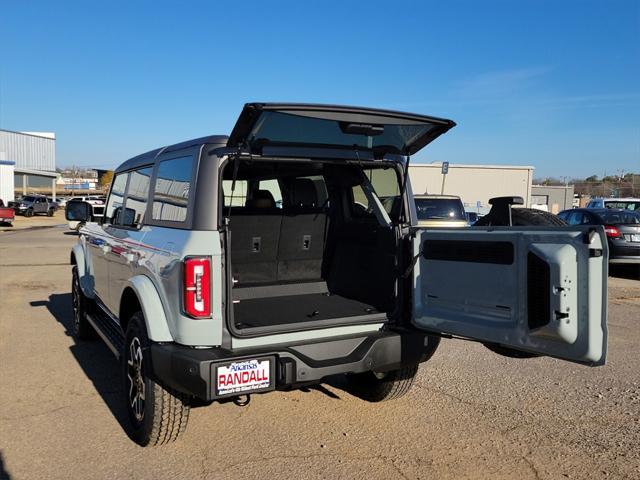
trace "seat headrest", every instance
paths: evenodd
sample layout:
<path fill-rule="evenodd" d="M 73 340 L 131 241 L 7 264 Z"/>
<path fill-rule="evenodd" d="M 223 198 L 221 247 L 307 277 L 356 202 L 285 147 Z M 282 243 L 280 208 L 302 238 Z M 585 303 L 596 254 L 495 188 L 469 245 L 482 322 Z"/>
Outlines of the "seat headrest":
<path fill-rule="evenodd" d="M 275 199 L 269 190 L 256 190 L 253 195 L 252 199 L 247 199 L 246 203 L 246 207 L 250 208 L 267 209 L 276 207 Z"/>
<path fill-rule="evenodd" d="M 312 179 L 305 178 L 297 178 L 292 182 L 291 195 L 291 202 L 294 207 L 298 207 L 313 208 L 318 206 L 317 203 L 318 203 L 316 187 Z"/>

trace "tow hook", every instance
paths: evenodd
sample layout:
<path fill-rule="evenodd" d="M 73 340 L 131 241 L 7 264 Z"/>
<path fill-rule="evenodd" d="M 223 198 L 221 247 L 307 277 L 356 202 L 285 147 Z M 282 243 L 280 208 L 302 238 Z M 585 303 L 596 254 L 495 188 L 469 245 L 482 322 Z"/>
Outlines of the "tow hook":
<path fill-rule="evenodd" d="M 249 394 L 245 394 L 247 395 L 240 395 L 236 397 L 233 398 L 233 403 L 238 406 L 243 407 L 247 406 L 250 402 L 251 398 Z"/>

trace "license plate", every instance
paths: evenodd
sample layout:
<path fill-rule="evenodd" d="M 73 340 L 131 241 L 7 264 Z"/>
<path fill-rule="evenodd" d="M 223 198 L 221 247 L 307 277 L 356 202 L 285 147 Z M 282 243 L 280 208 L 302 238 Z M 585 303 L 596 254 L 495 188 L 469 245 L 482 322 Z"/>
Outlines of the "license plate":
<path fill-rule="evenodd" d="M 640 242 L 640 234 L 633 234 L 631 235 L 627 235 L 627 237 L 628 241 L 635 242 Z"/>
<path fill-rule="evenodd" d="M 274 362 L 272 358 L 260 358 L 243 360 L 215 366 L 215 374 L 216 396 L 234 395 L 243 394 L 272 389 L 274 384 L 272 376 Z"/>

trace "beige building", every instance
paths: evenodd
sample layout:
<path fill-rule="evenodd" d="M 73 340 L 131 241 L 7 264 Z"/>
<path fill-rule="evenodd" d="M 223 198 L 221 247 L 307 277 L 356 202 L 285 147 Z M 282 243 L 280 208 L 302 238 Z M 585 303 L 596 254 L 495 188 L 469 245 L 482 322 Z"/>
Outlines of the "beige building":
<path fill-rule="evenodd" d="M 482 213 L 486 213 L 490 208 L 488 201 L 491 197 L 506 196 L 521 196 L 525 202 L 525 206 L 531 206 L 531 197 L 533 173 L 534 167 L 528 166 L 470 165 L 450 164 L 446 176 L 442 174 L 442 163 L 424 164 L 411 163 L 409 169 L 409 175 L 414 194 L 441 194 L 456 195 L 461 197 L 466 210 Z"/>

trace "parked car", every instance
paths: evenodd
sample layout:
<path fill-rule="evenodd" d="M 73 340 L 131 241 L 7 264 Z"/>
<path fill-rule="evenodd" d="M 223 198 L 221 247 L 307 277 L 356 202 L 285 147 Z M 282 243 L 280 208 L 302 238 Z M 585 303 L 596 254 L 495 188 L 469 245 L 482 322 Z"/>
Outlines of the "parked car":
<path fill-rule="evenodd" d="M 447 195 L 423 194 L 421 195 L 414 195 L 418 224 L 419 226 L 442 227 L 464 227 L 470 225 L 462 202 L 459 196 Z"/>
<path fill-rule="evenodd" d="M 595 198 L 590 200 L 586 207 L 592 209 L 599 209 L 606 208 L 621 209 L 635 211 L 640 211 L 640 198 Z"/>
<path fill-rule="evenodd" d="M 238 405 L 247 405 L 250 395 L 317 384 L 332 375 L 345 374 L 351 393 L 374 402 L 399 398 L 410 389 L 420 364 L 433 356 L 442 335 L 479 341 L 503 355 L 523 357 L 545 355 L 592 366 L 605 364 L 607 345 L 606 303 L 607 243 L 603 227 L 577 226 L 507 227 L 499 210 L 509 211 L 512 200 L 493 202 L 491 228 L 420 229 L 407 172 L 409 157 L 455 125 L 450 119 L 367 108 L 298 104 L 246 104 L 230 135 L 199 138 L 154 150 L 126 161 L 115 170 L 102 222 L 91 222 L 91 206 L 85 202 L 68 202 L 66 219 L 87 222 L 71 252 L 72 276 L 73 335 L 89 339 L 95 331 L 121 361 L 121 375 L 131 437 L 142 446 L 174 441 L 186 427 L 190 406 L 231 399 Z"/>
<path fill-rule="evenodd" d="M 9 204 L 14 210 L 15 214 L 19 214 L 28 217 L 38 214 L 45 214 L 48 216 L 53 216 L 57 208 L 56 203 L 50 203 L 46 196 L 42 195 L 27 195 L 18 200 L 13 202 L 9 202 Z"/>
<path fill-rule="evenodd" d="M 586 208 L 565 210 L 557 215 L 571 225 L 603 225 L 609 246 L 609 263 L 640 263 L 640 213 L 633 211 L 608 208 L 595 209 Z"/>
<path fill-rule="evenodd" d="M 4 201 L 0 198 L 0 224 L 7 224 L 10 226 L 12 226 L 15 217 L 15 213 L 13 208 L 4 205 Z"/>
<path fill-rule="evenodd" d="M 56 197 L 56 201 L 58 205 L 58 208 L 65 208 L 66 206 L 67 201 L 71 198 L 69 197 Z"/>

